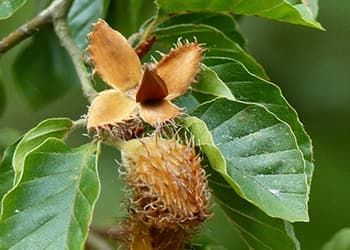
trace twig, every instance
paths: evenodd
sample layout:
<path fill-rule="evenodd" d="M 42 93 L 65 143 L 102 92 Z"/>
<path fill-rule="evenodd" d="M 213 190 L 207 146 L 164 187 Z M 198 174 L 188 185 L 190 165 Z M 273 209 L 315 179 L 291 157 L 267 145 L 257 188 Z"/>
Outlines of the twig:
<path fill-rule="evenodd" d="M 54 14 L 58 9 L 62 9 L 62 6 L 67 5 L 67 2 L 72 2 L 65 0 L 54 0 L 49 6 L 38 14 L 38 15 L 28 22 L 24 24 L 9 34 L 0 41 L 0 54 L 4 53 L 19 43 L 32 35 L 37 32 L 41 28 L 51 22 Z"/>
<path fill-rule="evenodd" d="M 71 58 L 75 68 L 78 76 L 80 80 L 80 82 L 84 95 L 88 98 L 90 102 L 95 98 L 97 94 L 96 90 L 92 86 L 92 84 L 86 67 L 84 63 L 83 56 L 80 50 L 74 42 L 70 36 L 68 26 L 66 20 L 67 13 L 70 6 L 73 0 L 66 0 L 65 3 L 58 8 L 56 10 L 53 14 L 53 25 L 56 33 L 60 41 L 62 46 L 66 49 Z"/>
<path fill-rule="evenodd" d="M 66 21 L 67 14 L 73 0 L 54 0 L 49 6 L 30 21 L 8 35 L 0 43 L 0 54 L 5 52 L 16 45 L 20 42 L 32 35 L 45 25 L 52 22 L 62 45 L 66 49 L 72 60 L 81 84 L 84 95 L 91 101 L 93 100 L 97 93 L 93 87 L 86 67 L 84 63 L 82 54 L 79 48 L 75 44 L 73 40 L 71 39 Z"/>
<path fill-rule="evenodd" d="M 84 95 L 88 98 L 90 102 L 96 97 L 97 93 L 95 89 L 92 86 L 91 80 L 84 62 L 82 54 L 80 50 L 76 45 L 70 36 L 68 26 L 65 18 L 58 17 L 60 18 L 55 18 L 53 22 L 56 33 L 62 45 L 66 50 L 70 56 L 74 65 L 80 81 Z"/>
<path fill-rule="evenodd" d="M 60 41 L 62 46 L 66 49 L 72 60 L 74 66 L 78 75 L 83 92 L 90 102 L 95 98 L 97 94 L 96 90 L 92 86 L 92 84 L 86 67 L 84 63 L 83 56 L 80 50 L 74 42 L 70 36 L 68 27 L 66 19 L 69 8 L 73 0 L 66 0 L 64 4 L 59 7 L 53 14 L 53 25 L 56 33 Z"/>

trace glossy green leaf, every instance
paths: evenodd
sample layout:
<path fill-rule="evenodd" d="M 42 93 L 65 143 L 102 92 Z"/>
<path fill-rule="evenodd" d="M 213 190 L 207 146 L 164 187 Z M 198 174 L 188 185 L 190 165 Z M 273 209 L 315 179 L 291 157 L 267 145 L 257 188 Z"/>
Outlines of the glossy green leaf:
<path fill-rule="evenodd" d="M 306 171 L 308 175 L 308 183 L 311 184 L 311 180 L 314 167 L 313 164 L 312 148 L 311 141 L 298 117 L 298 116 L 294 109 L 291 107 L 283 96 L 278 86 L 266 80 L 262 79 L 251 73 L 249 71 L 243 64 L 235 60 L 228 58 L 212 58 L 208 57 L 203 61 L 209 68 L 201 71 L 198 84 L 194 85 L 194 89 L 202 90 L 204 85 L 207 94 L 211 94 L 217 96 L 222 96 L 215 93 L 217 87 L 216 86 L 215 81 L 222 81 L 231 91 L 235 99 L 247 102 L 251 102 L 260 104 L 267 108 L 271 112 L 275 114 L 278 118 L 288 123 L 291 127 L 295 135 L 300 148 L 306 161 Z M 212 80 L 212 88 L 208 88 L 207 78 L 213 78 L 213 73 L 217 75 L 217 80 Z"/>
<path fill-rule="evenodd" d="M 78 83 L 77 77 L 71 61 L 66 52 L 60 45 L 56 36 L 50 29 L 45 29 L 36 34 L 33 40 L 18 56 L 14 64 L 14 73 L 15 83 L 18 88 L 26 98 L 31 106 L 35 109 L 42 107 L 62 96 L 73 86 Z"/>
<path fill-rule="evenodd" d="M 207 65 L 202 64 L 201 67 L 201 74 L 198 75 L 198 83 L 193 84 L 193 90 L 197 93 L 207 94 L 212 96 L 215 97 L 225 97 L 225 98 L 234 100 L 235 98 L 233 95 L 231 91 L 224 82 L 223 83 L 219 77 L 218 77 L 216 73 L 206 66 Z"/>
<path fill-rule="evenodd" d="M 0 200 L 1 202 L 3 196 L 12 188 L 14 180 L 14 170 L 12 164 L 12 160 L 15 149 L 17 145 L 17 143 L 16 143 L 7 148 L 4 153 L 1 159 L 0 166 Z"/>
<path fill-rule="evenodd" d="M 155 48 L 163 52 L 167 53 L 170 47 L 179 39 L 193 41 L 195 38 L 200 43 L 206 44 L 203 46 L 208 49 L 205 54 L 207 56 L 219 56 L 219 55 L 233 58 L 243 63 L 251 72 L 264 78 L 268 78 L 267 77 L 262 67 L 247 53 L 236 43 L 215 27 L 204 24 L 180 24 L 166 27 L 159 27 L 155 29 L 154 34 L 156 35 L 157 41 Z"/>
<path fill-rule="evenodd" d="M 261 105 L 251 104 L 230 100 L 223 98 L 219 98 L 201 105 L 192 113 L 203 121 L 193 118 L 186 121 L 186 124 L 191 130 L 208 159 L 211 166 L 222 175 L 225 179 L 240 196 L 260 208 L 270 216 L 284 219 L 292 222 L 297 221 L 308 221 L 307 203 L 308 199 L 308 189 L 302 154 L 296 144 L 295 138 L 289 126 L 280 120 Z"/>
<path fill-rule="evenodd" d="M 96 146 L 89 144 L 77 148 L 71 149 L 58 139 L 52 138 L 47 140 L 27 156 L 24 166 L 24 173 L 17 185 L 4 197 L 2 213 L 0 223 L 0 249 L 83 249 L 92 215 L 94 206 L 98 196 L 100 188 L 97 171 L 97 161 Z"/>
<path fill-rule="evenodd" d="M 197 107 L 200 103 L 200 102 L 197 98 L 193 96 L 191 91 L 190 91 L 185 94 L 175 99 L 174 102 L 176 105 L 181 107 L 184 108 L 184 109 L 186 113 L 190 113 L 197 108 Z"/>
<path fill-rule="evenodd" d="M 4 88 L 1 82 L 0 83 L 0 116 L 2 115 L 5 110 L 6 101 L 6 97 Z"/>
<path fill-rule="evenodd" d="M 229 221 L 239 231 L 241 236 L 249 249 L 256 249 L 263 250 L 274 249 L 293 250 L 300 249 L 299 243 L 294 234 L 293 226 L 289 223 L 280 219 L 272 218 L 268 216 L 259 209 L 258 208 L 239 197 L 218 173 L 210 169 L 206 171 L 210 174 L 209 181 L 209 185 L 213 193 L 216 203 L 219 204 L 227 216 Z"/>
<path fill-rule="evenodd" d="M 87 35 L 91 30 L 91 25 L 99 19 L 97 18 L 104 18 L 107 9 L 110 1 L 104 0 L 95 1 L 93 0 L 75 0 L 72 5 L 69 11 L 67 20 L 70 31 L 73 38 L 78 47 L 84 50 L 88 44 Z"/>
<path fill-rule="evenodd" d="M 51 118 L 41 122 L 35 127 L 30 130 L 26 133 L 18 144 L 15 150 L 12 162 L 14 168 L 16 173 L 16 179 L 19 180 L 23 169 L 25 160 L 27 155 L 47 139 L 53 137 L 61 139 L 65 137 L 69 132 L 73 124 L 71 120 L 67 118 Z"/>
<path fill-rule="evenodd" d="M 180 15 L 177 15 L 171 18 L 160 24 L 160 27 L 167 27 L 175 25 L 184 24 L 202 24 L 211 26 L 219 30 L 226 36 L 235 42 L 242 47 L 245 47 L 245 40 L 239 31 L 238 26 L 232 14 L 216 13 L 208 13 L 202 12 L 200 13 L 192 13 Z"/>
<path fill-rule="evenodd" d="M 11 16 L 22 6 L 26 3 L 26 0 L 0 0 L 0 20 L 3 19 L 9 18 Z"/>
<path fill-rule="evenodd" d="M 213 139 L 204 122 L 194 117 L 186 118 L 185 124 L 191 131 L 194 135 L 197 143 L 205 154 L 211 168 L 207 168 L 206 171 L 209 175 L 209 185 L 216 201 L 221 207 L 227 216 L 231 224 L 239 231 L 241 236 L 250 249 L 284 249 L 289 250 L 300 249 L 299 243 L 294 234 L 292 225 L 287 222 L 280 219 L 272 218 L 250 203 L 241 198 L 232 188 L 232 184 L 230 185 L 226 175 L 219 171 L 214 171 L 215 166 L 221 169 L 225 167 L 225 161 L 218 147 L 213 143 Z"/>
<path fill-rule="evenodd" d="M 336 233 L 329 242 L 328 242 L 324 245 L 323 250 L 350 250 L 350 228 L 344 228 Z"/>
<path fill-rule="evenodd" d="M 292 1 L 294 2 L 283 0 L 252 0 L 248 1 L 232 0 L 206 0 L 208 1 L 194 0 L 185 2 L 181 0 L 157 0 L 159 7 L 159 14 L 161 18 L 168 15 L 172 15 L 176 13 L 193 12 L 222 12 L 226 13 L 231 12 L 235 14 L 249 15 L 253 15 L 284 22 L 303 25 L 320 29 L 323 27 L 315 20 L 315 15 L 311 12 L 316 8 L 311 9 L 307 4 L 303 3 L 304 1 Z"/>

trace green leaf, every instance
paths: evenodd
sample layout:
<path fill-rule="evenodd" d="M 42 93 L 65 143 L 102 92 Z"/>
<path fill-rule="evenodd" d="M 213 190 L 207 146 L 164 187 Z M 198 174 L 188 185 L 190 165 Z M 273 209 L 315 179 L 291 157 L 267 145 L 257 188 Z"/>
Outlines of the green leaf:
<path fill-rule="evenodd" d="M 221 174 L 224 178 L 240 196 L 258 207 L 270 216 L 284 219 L 292 222 L 299 221 L 308 221 L 308 211 L 307 207 L 308 195 L 308 189 L 302 154 L 296 144 L 295 138 L 289 126 L 274 115 L 261 105 L 252 104 L 219 98 L 201 105 L 192 113 L 203 121 L 192 118 L 186 120 L 186 124 L 192 132 L 209 161 L 210 165 Z"/>
<path fill-rule="evenodd" d="M 107 22 L 113 27 L 126 36 L 130 35 L 137 31 L 139 26 L 152 15 L 155 11 L 154 0 L 126 0 L 128 1 L 123 0 L 124 1 L 111 1 L 107 16 Z"/>
<path fill-rule="evenodd" d="M 103 18 L 105 15 L 110 1 L 102 0 L 97 1 L 91 0 L 75 0 L 72 5 L 69 11 L 68 16 L 67 22 L 70 29 L 70 32 L 75 42 L 79 48 L 84 49 L 86 48 L 88 43 L 87 39 L 87 35 L 91 29 L 91 25 L 99 19 L 97 18 Z"/>
<path fill-rule="evenodd" d="M 246 201 L 236 194 L 232 188 L 232 182 L 226 174 L 222 172 L 226 166 L 225 160 L 218 147 L 214 144 L 213 139 L 204 122 L 195 117 L 190 117 L 185 120 L 185 124 L 191 131 L 195 137 L 197 143 L 205 154 L 211 168 L 207 168 L 206 171 L 209 175 L 209 185 L 216 201 L 227 215 L 230 222 L 239 231 L 241 236 L 250 249 L 300 249 L 299 244 L 294 234 L 292 225 L 287 222 L 280 219 L 272 218 L 250 203 Z M 212 170 L 216 168 L 217 172 Z"/>
<path fill-rule="evenodd" d="M 100 188 L 97 171 L 97 161 L 96 146 L 88 144 L 78 148 L 71 149 L 58 139 L 51 138 L 27 155 L 24 166 L 24 173 L 18 184 L 4 197 L 2 214 L 0 222 L 0 249 L 83 249 L 92 215 L 94 206 L 98 196 Z"/>
<path fill-rule="evenodd" d="M 207 57 L 203 62 L 210 67 L 201 71 L 198 84 L 194 85 L 195 90 L 197 89 L 201 91 L 205 85 L 207 95 L 210 94 L 221 97 L 221 95 L 216 94 L 216 82 L 220 81 L 226 84 L 233 94 L 235 99 L 243 101 L 261 104 L 280 119 L 288 123 L 291 127 L 296 137 L 299 147 L 303 153 L 304 158 L 306 161 L 306 171 L 308 175 L 308 184 L 311 185 L 311 180 L 314 167 L 313 163 L 312 146 L 311 141 L 298 117 L 297 113 L 289 104 L 283 96 L 278 86 L 251 73 L 249 71 L 242 63 L 232 59 L 219 57 L 213 58 Z M 206 86 L 208 86 L 207 79 L 213 82 L 211 89 Z M 213 74 L 217 74 L 217 79 L 210 80 L 213 78 Z"/>
<path fill-rule="evenodd" d="M 231 12 L 235 14 L 249 15 L 253 15 L 284 22 L 303 25 L 320 29 L 322 29 L 321 25 L 317 22 L 311 8 L 306 4 L 305 4 L 300 1 L 292 1 L 294 2 L 283 0 L 252 0 L 248 1 L 232 0 L 209 0 L 205 1 L 199 0 L 186 1 L 178 0 L 157 0 L 159 8 L 159 16 L 162 17 L 170 15 L 179 14 L 186 12 L 221 12 L 226 13 Z M 312 10 L 315 10 L 314 6 Z"/>
<path fill-rule="evenodd" d="M 0 184 L 1 182 L 0 189 L 0 201 L 1 201 L 4 195 L 12 188 L 14 180 L 14 170 L 12 164 L 12 160 L 15 149 L 18 143 L 19 142 L 17 142 L 6 149 L 0 163 Z"/>
<path fill-rule="evenodd" d="M 323 250 L 350 250 L 350 228 L 344 228 L 336 233 L 329 242 L 328 242 L 324 245 Z"/>
<path fill-rule="evenodd" d="M 235 98 L 232 93 L 230 89 L 228 88 L 226 84 L 219 79 L 216 73 L 208 68 L 206 65 L 202 64 L 201 67 L 201 74 L 199 74 L 198 79 L 198 83 L 193 85 L 193 89 L 195 92 L 210 95 L 214 97 L 225 97 L 225 98 L 234 100 Z"/>
<path fill-rule="evenodd" d="M 15 150 L 12 162 L 14 168 L 16 173 L 16 180 L 19 180 L 24 166 L 24 163 L 28 154 L 41 144 L 47 139 L 53 137 L 61 139 L 65 137 L 69 132 L 73 124 L 71 120 L 67 118 L 51 118 L 41 122 L 35 127 L 30 130 L 26 133 L 18 144 Z"/>
<path fill-rule="evenodd" d="M 319 8 L 318 3 L 320 1 L 316 0 L 312 0 L 306 1 L 308 0 L 302 0 L 303 4 L 307 6 L 313 14 L 314 18 L 316 18 L 317 17 Z"/>
<path fill-rule="evenodd" d="M 228 219 L 239 232 L 244 241 L 247 245 L 249 249 L 276 249 L 293 250 L 300 249 L 299 243 L 294 234 L 293 228 L 291 224 L 283 220 L 269 217 L 258 208 L 239 197 L 217 172 L 210 170 L 208 172 L 209 176 L 209 185 L 214 195 L 216 203 L 218 203 L 226 214 Z"/>
<path fill-rule="evenodd" d="M 160 27 L 165 27 L 182 24 L 202 24 L 211 26 L 221 31 L 224 35 L 232 40 L 242 47 L 245 47 L 245 40 L 239 31 L 238 26 L 233 16 L 233 15 L 221 13 L 208 13 L 202 12 L 200 13 L 192 13 L 180 15 L 175 16 L 171 18 L 160 24 Z"/>
<path fill-rule="evenodd" d="M 71 61 L 65 50 L 61 47 L 55 34 L 49 29 L 45 29 L 37 33 L 32 41 L 17 57 L 14 64 L 14 71 L 15 83 L 20 91 L 24 94 L 30 105 L 35 109 L 42 107 L 62 96 L 75 84 L 79 83 Z"/>
<path fill-rule="evenodd" d="M 228 37 L 222 32 L 216 28 L 205 24 L 181 24 L 165 27 L 157 27 L 154 32 L 157 38 L 155 49 L 161 50 L 163 52 L 168 52 L 169 48 L 181 37 L 184 40 L 193 40 L 194 36 L 200 43 L 204 43 L 208 51 L 205 52 L 206 56 L 219 56 L 219 55 L 233 58 L 241 62 L 252 72 L 260 77 L 267 78 L 267 77 L 262 67 L 236 43 Z"/>
<path fill-rule="evenodd" d="M 315 20 L 317 16 L 318 12 L 318 0 L 296 0 L 298 1 L 292 0 L 287 0 L 290 4 L 294 5 L 295 8 L 300 12 L 305 14 L 303 16 L 309 17 Z"/>
<path fill-rule="evenodd" d="M 26 3 L 26 0 L 0 0 L 0 20 L 3 19 L 9 18 L 11 16 L 22 6 Z"/>
<path fill-rule="evenodd" d="M 1 81 L 0 84 L 0 116 L 2 115 L 5 110 L 6 101 L 6 97 L 4 88 Z"/>

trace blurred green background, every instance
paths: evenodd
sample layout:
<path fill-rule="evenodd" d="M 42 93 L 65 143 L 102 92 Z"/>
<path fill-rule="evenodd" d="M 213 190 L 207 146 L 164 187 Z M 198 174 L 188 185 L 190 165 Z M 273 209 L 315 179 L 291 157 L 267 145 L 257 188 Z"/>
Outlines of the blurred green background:
<path fill-rule="evenodd" d="M 285 96 L 298 112 L 313 141 L 316 167 L 311 193 L 310 208 L 311 223 L 297 223 L 295 229 L 303 250 L 319 249 L 339 229 L 350 226 L 350 167 L 348 159 L 350 151 L 350 0 L 320 0 L 319 20 L 327 31 L 323 32 L 307 28 L 269 21 L 253 17 L 245 17 L 240 20 L 241 30 L 248 40 L 248 49 L 265 68 L 272 80 L 281 87 Z M 1 149 L 13 141 L 17 135 L 31 128 L 44 118 L 66 116 L 76 120 L 87 111 L 87 104 L 78 85 L 72 86 L 68 94 L 37 110 L 33 110 L 16 86 L 12 65 L 16 56 L 30 41 L 26 41 L 0 57 L 0 78 L 6 94 L 6 104 L 4 113 L 0 118 L 0 145 Z M 117 217 L 123 210 L 119 205 L 122 198 L 117 172 L 117 166 L 114 160 L 118 155 L 115 151 L 106 147 L 100 167 L 102 181 L 102 194 L 96 208 L 95 223 L 100 226 L 115 223 Z M 31 17 L 39 10 L 36 1 L 29 1 L 27 5 L 17 12 L 12 18 L 0 22 L 0 38 Z M 217 235 L 231 250 L 237 238 L 232 236 L 225 226 L 225 218 L 220 214 L 210 223 L 208 234 Z M 141 18 L 130 23 L 121 18 L 111 23 L 127 34 L 151 12 L 152 5 L 144 11 Z M 29 57 L 23 63 L 29 66 L 35 62 L 35 58 Z M 222 224 L 219 228 L 212 229 L 217 222 Z M 36 74 L 45 74 L 45 68 Z M 72 144 L 78 144 L 79 140 L 73 140 Z M 241 249 L 240 245 L 234 249 Z"/>

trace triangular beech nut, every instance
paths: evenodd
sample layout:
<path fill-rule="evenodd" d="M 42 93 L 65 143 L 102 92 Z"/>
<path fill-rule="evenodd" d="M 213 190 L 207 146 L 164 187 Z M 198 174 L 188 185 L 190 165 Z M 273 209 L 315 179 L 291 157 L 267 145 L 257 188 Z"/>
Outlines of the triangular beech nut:
<path fill-rule="evenodd" d="M 168 92 L 167 87 L 162 79 L 146 65 L 144 71 L 142 79 L 136 94 L 136 101 L 140 103 L 146 102 L 149 101 L 158 101 L 164 99 L 168 94 Z"/>

